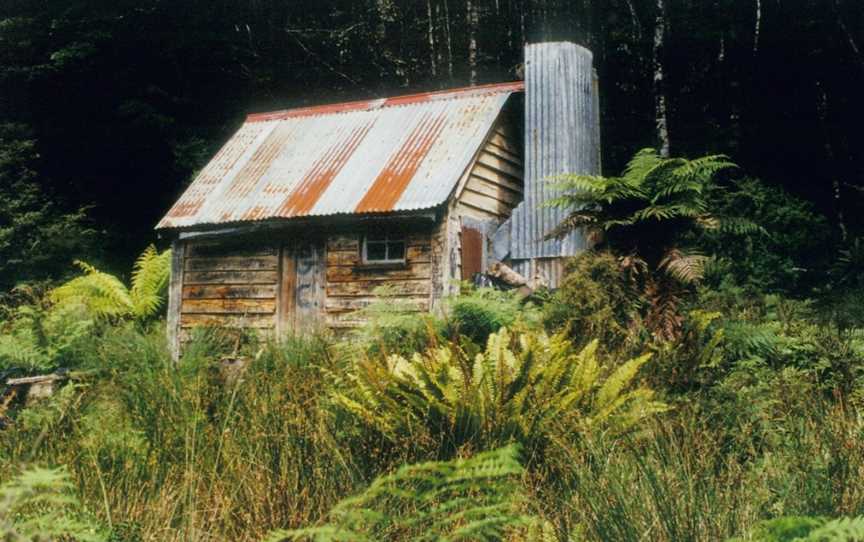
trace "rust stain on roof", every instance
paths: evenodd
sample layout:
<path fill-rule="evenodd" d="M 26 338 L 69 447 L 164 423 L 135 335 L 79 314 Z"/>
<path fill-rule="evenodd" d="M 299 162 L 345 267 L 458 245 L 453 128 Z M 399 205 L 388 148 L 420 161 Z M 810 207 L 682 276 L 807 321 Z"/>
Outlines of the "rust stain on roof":
<path fill-rule="evenodd" d="M 422 122 L 415 127 L 405 142 L 393 156 L 357 205 L 354 212 L 361 213 L 379 212 L 392 209 L 398 201 L 427 154 L 432 144 L 439 135 L 447 118 L 443 115 L 439 115 L 433 118 L 427 114 Z"/>
<path fill-rule="evenodd" d="M 252 115 L 204 168 L 156 228 L 192 228 L 198 226 L 291 217 L 421 210 L 435 207 L 445 202 L 489 133 L 509 96 L 524 89 L 522 81 L 387 98 L 312 107 Z"/>
<path fill-rule="evenodd" d="M 318 159 L 310 171 L 302 178 L 297 187 L 293 190 L 279 209 L 277 214 L 281 217 L 301 216 L 310 212 L 315 204 L 333 180 L 368 132 L 374 122 L 374 118 L 372 121 L 363 126 L 359 126 L 351 130 L 347 139 L 334 142 L 323 156 Z"/>

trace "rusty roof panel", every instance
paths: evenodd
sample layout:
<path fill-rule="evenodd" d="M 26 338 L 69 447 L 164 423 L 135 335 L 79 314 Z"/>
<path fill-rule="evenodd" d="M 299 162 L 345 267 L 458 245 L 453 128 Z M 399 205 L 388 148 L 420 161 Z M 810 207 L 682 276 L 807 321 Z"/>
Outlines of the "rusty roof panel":
<path fill-rule="evenodd" d="M 427 209 L 444 203 L 489 132 L 509 95 L 523 89 L 521 81 L 439 92 L 252 115 L 201 172 L 156 228 L 179 228 L 268 219 L 339 214 L 374 213 Z"/>

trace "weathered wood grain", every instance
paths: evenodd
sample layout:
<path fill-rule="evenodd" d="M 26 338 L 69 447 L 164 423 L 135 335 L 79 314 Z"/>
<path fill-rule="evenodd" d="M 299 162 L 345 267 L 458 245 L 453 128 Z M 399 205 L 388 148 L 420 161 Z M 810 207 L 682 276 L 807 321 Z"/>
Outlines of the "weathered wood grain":
<path fill-rule="evenodd" d="M 186 258 L 185 271 L 213 271 L 217 270 L 230 271 L 276 270 L 278 266 L 278 261 L 277 256 L 268 256 L 242 257 L 229 256 L 214 258 Z"/>
<path fill-rule="evenodd" d="M 409 264 L 402 268 L 381 268 L 374 266 L 363 267 L 339 266 L 327 267 L 326 277 L 328 282 L 374 281 L 392 281 L 410 279 L 423 279 L 431 277 L 431 263 L 418 263 L 416 264 Z"/>
<path fill-rule="evenodd" d="M 381 299 L 374 296 L 366 297 L 328 297 L 325 303 L 325 310 L 329 313 L 339 313 L 355 311 L 366 307 Z M 424 297 L 399 297 L 395 300 L 401 304 L 409 305 L 413 308 L 419 311 L 423 311 L 428 310 L 429 304 L 428 298 Z"/>
<path fill-rule="evenodd" d="M 244 314 L 271 314 L 275 312 L 276 306 L 276 299 L 185 299 L 182 305 L 182 314 L 188 314 L 199 313 L 204 314 L 227 313 L 243 315 Z"/>
<path fill-rule="evenodd" d="M 251 257 L 276 256 L 278 252 L 278 247 L 273 245 L 267 245 L 232 238 L 218 241 L 211 241 L 189 242 L 189 247 L 186 256 L 192 258 L 202 257 L 206 258 L 215 257 Z"/>
<path fill-rule="evenodd" d="M 368 296 L 378 287 L 382 285 L 383 281 L 377 280 L 367 280 L 363 281 L 343 282 L 328 282 L 326 289 L 327 296 Z M 409 280 L 386 282 L 387 286 L 390 288 L 394 295 L 428 295 L 430 290 L 430 279 L 422 279 L 420 280 Z"/>
<path fill-rule="evenodd" d="M 184 280 L 184 274 L 183 265 L 186 246 L 184 242 L 175 239 L 172 243 L 171 267 L 168 291 L 168 304 L 166 321 L 169 346 L 172 357 L 175 361 L 179 359 L 181 349 L 180 324 L 180 313 L 182 301 L 182 288 Z"/>
<path fill-rule="evenodd" d="M 522 170 L 520 167 L 502 159 L 495 155 L 487 152 L 481 152 L 477 160 L 479 163 L 515 179 L 520 179 L 524 176 Z"/>
<path fill-rule="evenodd" d="M 236 315 L 216 314 L 181 314 L 181 327 L 186 328 L 200 326 L 254 328 L 258 329 L 274 327 L 275 319 L 273 315 L 244 315 L 240 316 Z"/>
<path fill-rule="evenodd" d="M 278 277 L 277 271 L 204 271 L 186 272 L 184 279 L 184 283 L 188 285 L 207 284 L 275 284 Z"/>
<path fill-rule="evenodd" d="M 276 299 L 276 284 L 246 285 L 239 284 L 237 285 L 188 285 L 183 287 L 183 299 L 240 299 L 244 298 L 249 299 Z"/>

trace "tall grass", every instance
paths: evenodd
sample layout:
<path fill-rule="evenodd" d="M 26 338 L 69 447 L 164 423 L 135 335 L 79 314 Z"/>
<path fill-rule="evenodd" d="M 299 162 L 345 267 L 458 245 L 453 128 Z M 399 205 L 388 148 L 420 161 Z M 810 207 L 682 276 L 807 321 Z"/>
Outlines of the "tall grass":
<path fill-rule="evenodd" d="M 178 364 L 172 362 L 161 329 L 144 330 L 128 324 L 106 331 L 81 363 L 81 375 L 44 403 L 20 411 L 11 427 L 0 433 L 0 480 L 11 480 L 24 465 L 67 466 L 84 506 L 120 541 L 167 541 L 260 540 L 268 531 L 320 525 L 337 502 L 362 492 L 376 478 L 396 471 L 399 465 L 435 459 L 438 450 L 421 425 L 401 439 L 386 438 L 332 399 L 344 389 L 356 350 L 340 348 L 324 337 L 296 338 L 277 344 L 251 343 L 231 357 L 247 360 L 246 367 L 225 369 L 224 352 L 235 347 L 217 333 L 195 338 Z M 675 407 L 625 437 L 573 430 L 568 417 L 560 417 L 553 441 L 541 455 L 525 457 L 525 513 L 545 519 L 561 540 L 721 540 L 749 532 L 760 520 L 787 515 L 855 516 L 864 513 L 864 421 L 855 409 L 790 374 L 754 391 L 718 389 L 667 398 Z"/>

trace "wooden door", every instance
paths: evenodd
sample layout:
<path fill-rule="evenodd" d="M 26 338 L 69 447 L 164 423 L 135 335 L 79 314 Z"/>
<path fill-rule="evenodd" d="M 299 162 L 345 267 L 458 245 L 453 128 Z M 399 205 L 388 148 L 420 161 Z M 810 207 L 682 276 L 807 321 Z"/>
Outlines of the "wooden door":
<path fill-rule="evenodd" d="M 319 325 L 323 317 L 324 301 L 325 254 L 323 241 L 298 241 L 283 244 L 281 248 L 280 267 L 279 304 L 277 318 L 277 331 L 281 334 L 295 332 L 311 331 Z"/>

